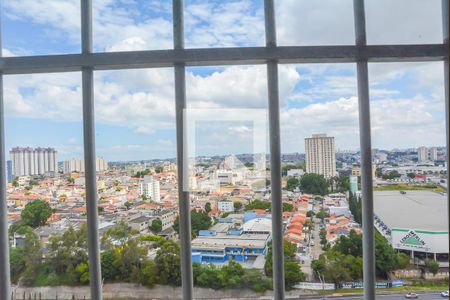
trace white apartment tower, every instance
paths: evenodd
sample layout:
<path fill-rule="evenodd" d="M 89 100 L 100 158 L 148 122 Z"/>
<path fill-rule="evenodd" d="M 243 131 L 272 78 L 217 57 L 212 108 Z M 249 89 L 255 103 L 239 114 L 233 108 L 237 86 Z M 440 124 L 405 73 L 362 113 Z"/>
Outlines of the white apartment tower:
<path fill-rule="evenodd" d="M 437 147 L 432 147 L 430 148 L 429 148 L 428 152 L 428 156 L 430 161 L 434 161 L 438 160 L 438 154 Z"/>
<path fill-rule="evenodd" d="M 10 158 L 12 162 L 12 171 L 14 176 L 24 176 L 43 175 L 47 173 L 53 173 L 58 171 L 57 162 L 57 151 L 53 148 L 47 148 L 15 147 L 10 150 Z"/>
<path fill-rule="evenodd" d="M 331 177 L 336 176 L 336 162 L 335 141 L 334 137 L 327 137 L 326 134 L 313 134 L 311 138 L 305 138 L 305 148 L 306 170 L 307 173 L 314 173 L 322 175 L 327 178 Z"/>
<path fill-rule="evenodd" d="M 85 171 L 85 167 L 84 160 L 82 159 L 70 159 L 72 160 L 64 161 L 64 173 L 68 173 L 77 172 L 84 173 Z M 108 163 L 105 159 L 101 157 L 97 157 L 96 160 L 96 171 L 98 172 L 102 172 L 107 170 L 108 168 Z"/>
<path fill-rule="evenodd" d="M 417 148 L 418 163 L 419 162 L 427 162 L 428 160 L 428 149 L 424 146 Z"/>
<path fill-rule="evenodd" d="M 156 202 L 160 202 L 161 201 L 160 196 L 160 182 L 153 177 L 154 176 L 145 175 L 142 182 L 140 184 L 140 195 L 144 195 L 148 197 L 152 200 Z"/>

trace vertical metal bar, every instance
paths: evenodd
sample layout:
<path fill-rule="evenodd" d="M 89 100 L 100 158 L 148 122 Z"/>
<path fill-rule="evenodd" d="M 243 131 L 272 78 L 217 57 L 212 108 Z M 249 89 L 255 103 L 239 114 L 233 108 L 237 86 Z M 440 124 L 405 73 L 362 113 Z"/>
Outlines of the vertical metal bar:
<path fill-rule="evenodd" d="M 271 189 L 272 234 L 273 275 L 274 295 L 274 299 L 279 300 L 284 299 L 285 295 L 284 266 L 283 230 L 282 215 L 282 202 L 281 179 L 281 161 L 280 138 L 280 122 L 278 80 L 278 61 L 267 61 L 268 96 L 269 122 L 270 150 Z M 273 0 L 265 0 L 264 4 L 265 12 L 265 21 L 266 47 L 277 47 L 274 2 Z"/>
<path fill-rule="evenodd" d="M 358 91 L 359 113 L 360 144 L 361 152 L 361 168 L 362 208 L 363 250 L 363 267 L 364 289 L 364 299 L 369 300 L 375 299 L 375 258 L 374 235 L 373 190 L 371 140 L 370 103 L 368 73 L 368 65 L 367 60 L 357 60 L 357 81 Z M 356 45 L 363 47 L 366 45 L 366 34 L 365 17 L 364 0 L 354 0 L 355 38 Z"/>
<path fill-rule="evenodd" d="M 445 98 L 446 124 L 446 152 L 447 160 L 446 158 L 447 166 L 447 206 L 448 212 L 447 223 L 447 227 L 450 233 L 450 195 L 448 192 L 448 188 L 450 176 L 449 167 L 450 157 L 449 159 L 450 150 L 449 152 L 450 142 L 450 138 L 448 126 L 450 125 L 449 112 L 450 108 L 449 97 L 449 58 L 447 52 L 447 56 L 444 60 L 444 84 L 445 88 L 444 90 L 445 94 L 444 98 Z M 449 46 L 449 0 L 442 0 L 442 14 L 443 36 L 443 43 Z M 449 249 L 450 247 L 450 237 L 449 239 Z M 450 263 L 450 257 L 449 260 Z"/>
<path fill-rule="evenodd" d="M 93 83 L 93 68 L 87 66 L 82 68 L 82 84 L 83 106 L 84 155 L 85 165 L 86 193 L 87 216 L 88 234 L 89 269 L 90 281 L 91 300 L 102 300 L 102 286 L 99 239 L 98 228 L 97 194 L 96 171 L 95 131 L 94 108 Z M 83 54 L 91 53 L 93 48 L 92 43 L 92 0 L 81 0 L 81 29 L 82 51 Z"/>
<path fill-rule="evenodd" d="M 4 116 L 5 118 L 3 95 L 3 75 L 0 71 L 0 300 L 5 300 L 10 298 L 10 276 L 9 253 L 8 223 L 7 214 L 6 180 L 6 167 L 5 144 L 5 137 Z M 2 38 L 1 17 L 0 20 L 0 58 L 2 55 Z M 1 14 L 1 6 L 0 8 L 0 16 Z"/>
<path fill-rule="evenodd" d="M 183 113 L 186 106 L 185 69 L 185 64 L 174 63 L 175 81 L 175 98 L 176 120 L 177 152 L 177 170 L 180 223 L 180 227 L 179 231 L 180 241 L 181 272 L 183 299 L 188 300 L 193 299 L 193 277 L 191 253 L 191 225 L 189 192 L 185 191 L 184 178 L 185 174 L 184 165 L 186 158 L 186 151 L 184 143 L 184 139 L 185 131 L 183 119 Z M 183 0 L 173 0 L 173 31 L 174 49 L 184 49 L 184 23 Z"/>

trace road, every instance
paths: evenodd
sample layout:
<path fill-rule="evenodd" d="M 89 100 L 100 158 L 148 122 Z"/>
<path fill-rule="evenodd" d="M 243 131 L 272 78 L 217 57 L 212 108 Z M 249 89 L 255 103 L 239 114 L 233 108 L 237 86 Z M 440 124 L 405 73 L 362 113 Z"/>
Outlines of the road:
<path fill-rule="evenodd" d="M 301 296 L 297 297 L 289 296 L 285 298 L 288 299 L 318 299 L 316 300 L 323 299 L 340 299 L 345 300 L 343 299 L 359 300 L 363 300 L 365 299 L 361 296 L 349 296 L 335 297 L 327 296 L 309 297 Z M 430 300 L 445 299 L 449 299 L 441 297 L 439 293 L 433 292 L 435 293 L 418 293 L 419 297 L 418 299 Z M 404 295 L 406 294 L 392 294 L 390 295 L 378 295 L 377 294 L 376 299 L 388 300 L 393 300 L 406 299 Z"/>

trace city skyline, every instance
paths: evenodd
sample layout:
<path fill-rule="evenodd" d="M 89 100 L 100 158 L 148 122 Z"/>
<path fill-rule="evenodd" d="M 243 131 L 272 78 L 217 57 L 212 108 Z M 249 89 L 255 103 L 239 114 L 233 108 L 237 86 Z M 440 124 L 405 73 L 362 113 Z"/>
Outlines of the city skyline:
<path fill-rule="evenodd" d="M 140 159 L 134 158 L 127 159 L 123 160 L 112 160 L 107 157 L 103 156 L 97 155 L 97 158 L 103 158 L 109 162 L 116 163 L 125 162 L 148 161 L 156 160 L 157 161 L 163 161 L 165 160 L 172 161 L 176 160 L 176 156 L 154 157 L 149 157 Z M 394 147 L 389 149 L 377 148 L 373 148 L 373 150 L 380 151 L 392 152 L 415 151 L 422 147 L 430 148 L 445 149 L 447 146 L 433 145 L 425 146 L 421 145 L 416 147 L 410 147 L 402 148 Z M 222 153 L 207 155 L 197 155 L 196 158 L 219 156 L 217 157 L 248 155 L 254 155 L 254 153 L 248 153 L 244 152 L 240 153 L 227 153 Z M 359 153 L 359 149 L 340 149 L 336 147 L 335 154 L 346 153 Z M 68 156 L 57 160 L 58 163 L 63 163 L 72 159 L 79 160 L 84 160 L 84 156 L 80 156 L 76 157 L 72 156 Z M 292 155 L 294 154 L 303 155 L 307 154 L 303 151 L 298 151 L 294 152 L 281 152 L 281 155 Z M 40 147 L 38 146 L 13 146 L 10 150 L 16 147 L 22 148 L 33 147 Z M 50 148 L 55 148 L 58 153 L 58 158 L 60 157 L 58 149 L 49 145 Z M 7 155 L 7 160 L 10 160 L 8 153 Z M 270 155 L 267 151 L 266 156 Z"/>

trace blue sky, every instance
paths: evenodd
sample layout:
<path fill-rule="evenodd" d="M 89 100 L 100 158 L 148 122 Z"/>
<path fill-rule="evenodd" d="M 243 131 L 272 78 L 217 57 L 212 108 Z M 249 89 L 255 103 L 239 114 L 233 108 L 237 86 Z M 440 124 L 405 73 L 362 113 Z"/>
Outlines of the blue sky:
<path fill-rule="evenodd" d="M 142 70 L 104 71 L 95 73 L 95 91 L 97 154 L 111 161 L 175 157 L 175 141 L 173 73 L 171 69 Z M 338 149 L 359 149 L 355 68 L 353 64 L 285 65 L 279 67 L 282 152 L 304 152 L 303 139 L 313 133 L 324 132 L 335 137 Z M 445 144 L 443 68 L 441 63 L 373 64 L 369 65 L 371 86 L 373 145 L 380 148 L 401 148 Z M 60 160 L 73 157 L 81 157 L 83 152 L 81 92 L 81 73 L 5 76 L 6 146 L 52 146 L 57 148 Z M 5 0 L 2 15 L 3 55 L 7 56 L 76 53 L 80 51 L 79 4 L 77 0 Z M 94 0 L 94 47 L 96 52 L 156 49 L 172 48 L 171 1 Z M 214 0 L 185 0 L 186 47 L 262 46 L 264 42 L 263 0 L 222 1 Z M 351 44 L 354 38 L 351 0 L 278 0 L 276 4 L 278 40 L 280 45 L 310 45 Z M 267 90 L 265 66 L 194 67 L 186 70 L 188 108 L 267 108 Z M 370 0 L 366 2 L 368 41 L 373 44 L 394 43 L 437 43 L 441 41 L 440 0 Z M 231 136 L 228 127 L 213 125 L 199 130 L 196 149 L 203 155 L 247 152 L 251 143 L 238 142 L 243 136 Z M 252 130 L 248 123 L 243 122 L 237 127 Z"/>

